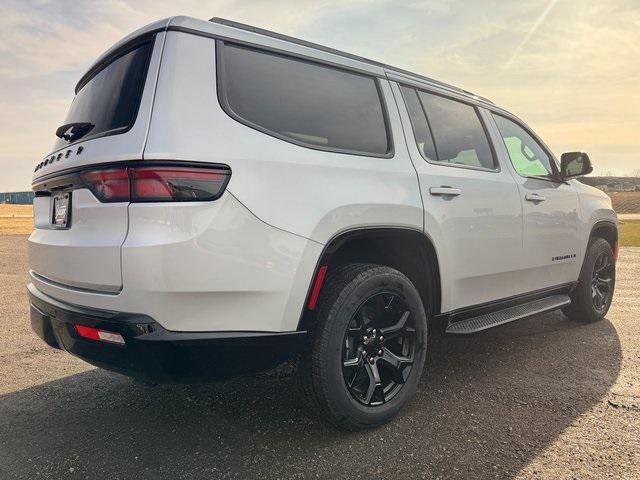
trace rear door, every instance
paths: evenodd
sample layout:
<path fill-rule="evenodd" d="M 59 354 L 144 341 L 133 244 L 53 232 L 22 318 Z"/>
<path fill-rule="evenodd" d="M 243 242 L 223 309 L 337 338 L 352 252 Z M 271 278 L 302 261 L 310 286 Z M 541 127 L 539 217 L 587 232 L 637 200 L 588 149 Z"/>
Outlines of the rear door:
<path fill-rule="evenodd" d="M 154 35 L 144 35 L 117 46 L 106 53 L 80 82 L 68 114 L 53 151 L 37 165 L 34 174 L 33 187 L 36 192 L 34 203 L 35 228 L 29 239 L 30 263 L 32 275 L 39 288 L 55 295 L 55 289 L 61 287 L 108 293 L 120 291 L 122 285 L 120 252 L 121 246 L 127 234 L 128 222 L 127 202 L 101 203 L 79 180 L 78 169 L 90 169 L 93 165 L 130 160 L 141 159 L 149 120 L 153 92 L 161 49 L 154 46 L 163 41 L 164 33 Z M 111 188 L 106 182 L 101 188 Z"/>
<path fill-rule="evenodd" d="M 522 279 L 528 290 L 533 291 L 558 286 L 575 281 L 578 276 L 580 267 L 578 251 L 580 245 L 578 227 L 578 196 L 572 185 L 558 180 L 557 165 L 552 155 L 540 140 L 528 129 L 514 118 L 494 113 L 492 115 L 499 137 L 496 143 L 498 151 L 512 172 L 518 186 L 524 215 L 523 262 L 524 269 Z"/>
<path fill-rule="evenodd" d="M 424 205 L 425 232 L 434 241 L 439 259 L 442 288 L 442 312 L 501 299 L 519 293 L 518 282 L 522 250 L 522 210 L 517 187 L 511 175 L 500 166 L 486 134 L 484 114 L 476 107 L 463 101 L 416 88 L 394 84 L 396 97 L 406 105 L 409 117 L 406 121 L 405 133 L 411 156 L 418 174 Z"/>

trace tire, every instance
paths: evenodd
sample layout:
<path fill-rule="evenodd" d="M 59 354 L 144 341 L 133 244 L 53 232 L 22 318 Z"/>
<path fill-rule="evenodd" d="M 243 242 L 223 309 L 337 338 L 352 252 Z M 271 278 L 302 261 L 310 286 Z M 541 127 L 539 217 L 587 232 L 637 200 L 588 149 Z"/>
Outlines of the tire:
<path fill-rule="evenodd" d="M 420 296 L 413 284 L 403 273 L 388 267 L 372 264 L 347 264 L 329 272 L 320 296 L 316 320 L 310 332 L 311 348 L 307 355 L 302 359 L 298 373 L 298 380 L 303 399 L 317 416 L 338 428 L 350 430 L 360 430 L 377 427 L 388 421 L 400 411 L 414 395 L 425 363 L 427 344 L 427 316 Z"/>
<path fill-rule="evenodd" d="M 590 323 L 602 320 L 607 313 L 610 307 L 615 287 L 615 265 L 611 245 L 605 240 L 601 238 L 593 238 L 589 244 L 578 282 L 571 296 L 572 303 L 562 309 L 563 313 L 572 320 L 585 323 Z M 601 294 L 606 294 L 603 298 L 593 290 L 595 282 L 597 291 Z"/>

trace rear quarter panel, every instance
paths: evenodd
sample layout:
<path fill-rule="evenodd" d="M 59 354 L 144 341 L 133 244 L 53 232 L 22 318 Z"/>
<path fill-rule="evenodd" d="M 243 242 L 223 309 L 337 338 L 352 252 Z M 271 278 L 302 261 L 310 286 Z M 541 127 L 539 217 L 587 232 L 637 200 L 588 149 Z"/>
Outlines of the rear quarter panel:
<path fill-rule="evenodd" d="M 395 146 L 394 158 L 377 158 L 314 150 L 289 143 L 253 129 L 231 118 L 221 108 L 217 95 L 215 56 L 216 43 L 214 39 L 177 32 L 168 32 L 148 139 L 144 154 L 144 159 L 175 159 L 228 164 L 233 171 L 228 190 L 254 214 L 268 224 L 324 244 L 342 231 L 365 226 L 401 226 L 422 230 L 423 220 L 421 199 L 415 171 L 408 156 L 396 107 L 393 102 L 388 81 L 381 81 Z"/>

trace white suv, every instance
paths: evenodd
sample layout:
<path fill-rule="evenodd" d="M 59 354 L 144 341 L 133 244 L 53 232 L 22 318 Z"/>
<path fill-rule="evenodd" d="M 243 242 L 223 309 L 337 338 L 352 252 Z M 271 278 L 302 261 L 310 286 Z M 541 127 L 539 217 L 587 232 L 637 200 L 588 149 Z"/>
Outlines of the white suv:
<path fill-rule="evenodd" d="M 150 381 L 184 382 L 223 378 L 296 360 L 299 386 L 319 414 L 340 427 L 355 429 L 376 426 L 390 419 L 414 394 L 425 361 L 428 325 L 443 325 L 449 334 L 466 334 L 559 307 L 575 320 L 596 321 L 606 314 L 613 295 L 618 232 L 616 215 L 606 194 L 571 179 L 592 171 L 587 154 L 565 153 L 559 164 L 544 143 L 518 118 L 484 98 L 428 78 L 339 51 L 229 21 L 173 17 L 137 30 L 104 53 L 78 82 L 74 100 L 53 151 L 37 164 L 33 180 L 35 229 L 29 239 L 31 320 L 34 330 L 51 346 L 63 349 L 96 365 Z"/>

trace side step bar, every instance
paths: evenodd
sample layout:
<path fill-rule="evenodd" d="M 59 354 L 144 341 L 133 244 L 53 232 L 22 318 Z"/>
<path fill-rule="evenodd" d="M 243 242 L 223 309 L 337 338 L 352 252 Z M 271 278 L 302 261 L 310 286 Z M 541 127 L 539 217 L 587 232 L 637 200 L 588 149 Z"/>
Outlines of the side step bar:
<path fill-rule="evenodd" d="M 449 323 L 446 329 L 446 333 L 457 334 L 469 334 L 477 332 L 513 321 L 535 315 L 550 311 L 555 310 L 571 303 L 570 297 L 567 295 L 556 294 L 547 297 L 478 316 L 454 322 Z"/>

